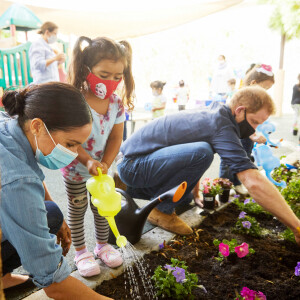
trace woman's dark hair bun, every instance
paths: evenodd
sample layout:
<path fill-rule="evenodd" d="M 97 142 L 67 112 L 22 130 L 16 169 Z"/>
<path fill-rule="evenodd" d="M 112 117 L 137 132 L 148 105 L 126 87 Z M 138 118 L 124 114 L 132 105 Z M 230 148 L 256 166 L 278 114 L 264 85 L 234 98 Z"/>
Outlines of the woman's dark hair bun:
<path fill-rule="evenodd" d="M 25 97 L 26 93 L 25 91 L 19 92 L 15 90 L 6 90 L 3 96 L 2 102 L 4 106 L 5 110 L 10 116 L 14 116 L 18 115 L 19 116 L 23 116 L 26 102 L 25 100 L 26 96 Z"/>

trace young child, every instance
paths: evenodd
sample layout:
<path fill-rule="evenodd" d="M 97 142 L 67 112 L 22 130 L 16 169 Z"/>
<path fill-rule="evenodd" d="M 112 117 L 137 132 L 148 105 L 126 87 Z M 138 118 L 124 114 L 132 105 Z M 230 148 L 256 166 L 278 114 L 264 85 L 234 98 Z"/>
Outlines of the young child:
<path fill-rule="evenodd" d="M 229 102 L 233 95 L 236 91 L 236 87 L 235 89 L 236 83 L 236 79 L 232 78 L 231 80 L 230 78 L 227 82 L 229 89 L 229 90 L 226 95 L 226 103 L 230 103 Z"/>
<path fill-rule="evenodd" d="M 152 115 L 153 119 L 160 117 L 164 115 L 165 108 L 167 99 L 166 98 L 163 94 L 163 87 L 165 86 L 166 82 L 158 81 L 154 81 L 152 82 L 151 82 L 150 86 L 152 89 L 152 93 L 154 97 L 152 103 Z"/>
<path fill-rule="evenodd" d="M 181 110 L 185 110 L 186 105 L 189 99 L 189 91 L 188 87 L 185 86 L 185 82 L 182 80 L 180 80 L 179 83 L 179 87 L 176 93 L 177 102 L 178 106 L 178 110 L 181 111 Z"/>
<path fill-rule="evenodd" d="M 132 99 L 134 84 L 131 67 L 132 50 L 127 41 L 116 42 L 108 38 L 102 37 L 91 40 L 86 37 L 80 37 L 76 42 L 73 52 L 73 60 L 70 67 L 69 76 L 69 82 L 83 93 L 90 107 L 93 118 L 93 126 L 91 134 L 87 140 L 78 151 L 78 158 L 62 170 L 68 199 L 68 223 L 71 230 L 72 239 L 76 252 L 74 260 L 80 274 L 87 277 L 99 274 L 100 269 L 91 252 L 87 250 L 84 237 L 84 217 L 88 204 L 88 199 L 86 187 L 86 181 L 93 175 L 98 175 L 97 167 L 100 167 L 103 173 L 107 173 L 118 152 L 123 139 L 124 103 L 130 110 L 133 106 Z M 119 267 L 123 262 L 119 251 L 107 243 L 109 232 L 109 226 L 107 220 L 99 215 L 96 207 L 89 203 L 94 216 L 96 244 L 94 255 L 111 268 Z M 118 85 L 124 79 L 122 99 L 114 93 Z M 89 44 L 82 50 L 83 42 Z"/>
<path fill-rule="evenodd" d="M 291 104 L 293 109 L 295 113 L 294 116 L 293 131 L 293 135 L 295 135 L 295 137 L 298 133 L 298 119 L 300 115 L 300 73 L 298 76 L 298 83 L 293 87 L 293 91 Z M 300 136 L 299 138 L 299 145 L 300 143 Z"/>

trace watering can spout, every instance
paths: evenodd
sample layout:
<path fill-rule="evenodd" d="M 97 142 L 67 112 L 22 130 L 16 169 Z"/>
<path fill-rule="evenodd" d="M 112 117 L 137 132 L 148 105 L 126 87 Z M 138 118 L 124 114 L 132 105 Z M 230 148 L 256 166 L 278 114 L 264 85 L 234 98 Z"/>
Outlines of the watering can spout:
<path fill-rule="evenodd" d="M 120 230 L 121 234 L 124 234 L 131 243 L 133 244 L 137 243 L 140 239 L 142 235 L 143 229 L 146 222 L 148 216 L 154 207 L 163 201 L 169 199 L 175 202 L 179 201 L 185 193 L 187 186 L 187 182 L 182 182 L 181 184 L 175 187 L 164 193 L 152 200 L 140 209 L 133 199 L 124 191 L 120 189 L 116 189 L 123 197 L 121 204 L 122 208 L 119 214 L 115 218 L 116 223 Z M 115 243 L 114 237 L 115 235 L 110 234 L 109 239 L 109 243 Z"/>

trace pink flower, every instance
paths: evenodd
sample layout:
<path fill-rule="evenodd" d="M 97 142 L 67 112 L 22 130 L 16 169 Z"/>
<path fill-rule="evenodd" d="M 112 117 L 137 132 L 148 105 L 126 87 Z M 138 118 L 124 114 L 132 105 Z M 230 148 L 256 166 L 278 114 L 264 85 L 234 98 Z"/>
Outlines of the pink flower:
<path fill-rule="evenodd" d="M 245 257 L 247 254 L 248 256 L 249 250 L 248 244 L 244 242 L 245 243 L 243 243 L 239 246 L 235 247 L 235 251 L 238 257 L 241 258 Z"/>
<path fill-rule="evenodd" d="M 243 298 L 243 299 L 248 300 L 265 300 L 267 299 L 265 295 L 261 292 L 257 292 L 246 287 L 243 287 L 242 291 L 240 293 Z"/>
<path fill-rule="evenodd" d="M 227 255 L 228 257 L 230 253 L 229 250 L 229 245 L 222 243 L 220 243 L 219 246 L 219 250 L 222 255 L 227 257 Z"/>
<path fill-rule="evenodd" d="M 209 194 L 209 190 L 207 186 L 204 186 L 203 193 L 205 194 Z"/>
<path fill-rule="evenodd" d="M 242 291 L 240 293 L 242 297 L 244 297 L 245 300 L 254 300 L 256 295 L 256 292 L 255 291 L 250 289 L 246 287 L 243 287 Z"/>
<path fill-rule="evenodd" d="M 259 291 L 256 296 L 257 296 L 259 300 L 267 300 L 266 296 L 261 292 Z"/>

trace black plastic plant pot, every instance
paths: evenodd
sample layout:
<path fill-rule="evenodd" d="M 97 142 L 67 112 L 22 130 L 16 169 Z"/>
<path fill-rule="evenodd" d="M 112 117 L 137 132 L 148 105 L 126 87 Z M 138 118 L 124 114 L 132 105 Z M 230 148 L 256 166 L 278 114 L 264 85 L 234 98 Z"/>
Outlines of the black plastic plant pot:
<path fill-rule="evenodd" d="M 208 194 L 203 194 L 203 202 L 204 208 L 209 209 L 214 209 L 215 203 L 215 196 Z"/>
<path fill-rule="evenodd" d="M 223 203 L 224 203 L 228 202 L 230 193 L 230 189 L 224 189 L 222 194 L 220 195 L 219 196 L 220 201 Z"/>
<path fill-rule="evenodd" d="M 293 135 L 296 136 L 297 136 L 298 132 L 298 129 L 293 129 Z"/>

